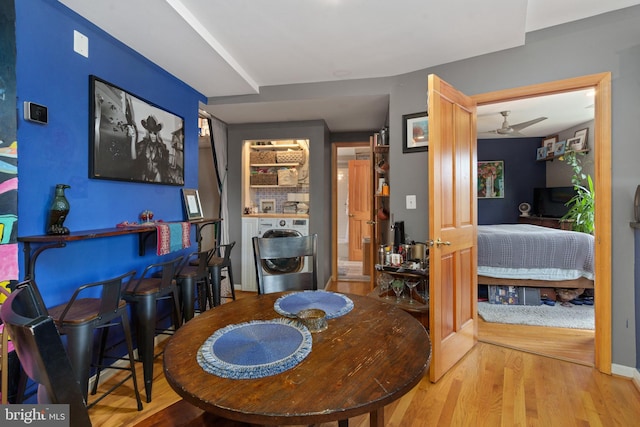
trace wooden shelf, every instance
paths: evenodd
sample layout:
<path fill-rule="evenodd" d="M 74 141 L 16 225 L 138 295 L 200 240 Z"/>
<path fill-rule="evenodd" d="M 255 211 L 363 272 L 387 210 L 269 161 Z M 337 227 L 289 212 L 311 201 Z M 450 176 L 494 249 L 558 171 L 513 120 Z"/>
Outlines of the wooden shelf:
<path fill-rule="evenodd" d="M 300 165 L 300 163 L 271 163 L 259 164 L 253 163 L 249 165 L 252 167 L 276 167 L 281 166 L 296 167 Z"/>
<path fill-rule="evenodd" d="M 254 150 L 281 150 L 296 149 L 300 150 L 302 148 L 297 144 L 281 144 L 279 145 L 251 145 L 250 148 Z"/>
<path fill-rule="evenodd" d="M 586 150 L 577 150 L 575 151 L 571 150 L 564 153 L 560 155 L 551 157 L 546 157 L 542 159 L 535 159 L 538 161 L 551 161 L 560 157 L 562 157 L 567 154 L 572 152 L 579 153 L 588 153 L 589 151 L 589 149 L 584 149 Z"/>
<path fill-rule="evenodd" d="M 92 239 L 125 235 L 136 234 L 139 238 L 139 256 L 145 255 L 145 246 L 147 238 L 158 230 L 156 226 L 164 222 L 158 222 L 157 224 L 153 223 L 131 226 L 126 226 L 79 231 L 75 231 L 68 234 L 54 235 L 35 235 L 18 237 L 17 240 L 24 244 L 25 274 L 25 279 L 35 279 L 35 264 L 39 255 L 46 250 L 54 248 L 63 248 L 70 242 Z M 200 233 L 201 229 L 210 224 L 218 223 L 222 220 L 218 218 L 212 219 L 207 219 L 203 218 L 186 221 L 198 228 L 197 233 L 198 245 L 200 242 Z M 36 245 L 36 248 L 32 250 L 31 245 Z"/>
<path fill-rule="evenodd" d="M 388 153 L 389 149 L 389 145 L 375 145 L 373 148 L 374 153 Z"/>
<path fill-rule="evenodd" d="M 251 188 L 296 188 L 300 185 L 250 185 Z"/>

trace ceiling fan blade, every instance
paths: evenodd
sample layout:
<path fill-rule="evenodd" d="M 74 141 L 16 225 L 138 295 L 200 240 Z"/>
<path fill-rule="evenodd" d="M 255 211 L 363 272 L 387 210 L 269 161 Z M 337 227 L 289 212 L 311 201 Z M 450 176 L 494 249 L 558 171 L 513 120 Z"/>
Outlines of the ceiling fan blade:
<path fill-rule="evenodd" d="M 517 124 L 511 126 L 511 127 L 515 133 L 525 128 L 533 125 L 547 119 L 547 117 L 540 117 L 535 119 Z"/>

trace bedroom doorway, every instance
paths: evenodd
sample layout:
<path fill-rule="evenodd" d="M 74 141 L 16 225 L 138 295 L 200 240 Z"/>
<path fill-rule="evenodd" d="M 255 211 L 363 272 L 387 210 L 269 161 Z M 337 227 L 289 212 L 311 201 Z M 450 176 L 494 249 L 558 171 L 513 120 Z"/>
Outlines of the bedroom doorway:
<path fill-rule="evenodd" d="M 597 288 L 594 299 L 595 321 L 593 365 L 601 372 L 611 374 L 611 260 L 609 256 L 611 249 L 611 177 L 609 173 L 611 166 L 611 73 L 602 73 L 535 85 L 509 89 L 473 96 L 478 106 L 496 103 L 538 97 L 558 93 L 591 88 L 595 89 L 594 106 L 594 136 L 593 140 L 594 162 L 594 184 L 598 200 L 595 206 L 595 272 Z M 486 337 L 478 336 L 481 340 Z"/>
<path fill-rule="evenodd" d="M 371 150 L 369 141 L 364 142 L 340 143 L 332 143 L 332 162 L 333 200 L 332 205 L 333 223 L 337 225 L 333 228 L 332 275 L 338 280 L 370 281 L 369 271 L 370 267 L 370 248 L 366 246 L 366 242 L 371 242 L 371 213 L 370 209 L 372 197 L 370 181 L 371 177 Z M 368 182 L 358 182 L 364 179 Z M 356 209 L 359 205 L 363 209 Z"/>

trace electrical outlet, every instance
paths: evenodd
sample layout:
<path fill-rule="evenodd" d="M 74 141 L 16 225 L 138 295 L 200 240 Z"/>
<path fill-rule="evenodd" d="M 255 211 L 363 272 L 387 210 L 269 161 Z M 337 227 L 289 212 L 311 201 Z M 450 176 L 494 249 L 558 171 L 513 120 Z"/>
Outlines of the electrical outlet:
<path fill-rule="evenodd" d="M 416 209 L 416 195 L 407 195 L 406 198 L 406 209 Z"/>

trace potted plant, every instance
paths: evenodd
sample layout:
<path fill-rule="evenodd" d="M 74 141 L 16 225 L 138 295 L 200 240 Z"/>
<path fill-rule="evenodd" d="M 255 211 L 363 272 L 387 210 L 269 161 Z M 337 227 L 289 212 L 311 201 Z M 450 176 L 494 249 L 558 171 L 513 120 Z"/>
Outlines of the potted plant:
<path fill-rule="evenodd" d="M 594 205 L 595 195 L 593 183 L 591 176 L 583 173 L 583 169 L 581 161 L 576 152 L 571 151 L 564 154 L 564 159 L 573 170 L 573 175 L 571 180 L 576 193 L 565 205 L 569 207 L 569 211 L 560 219 L 572 221 L 572 229 L 575 231 L 593 234 L 594 228 Z M 581 157 L 585 154 L 580 153 Z"/>

